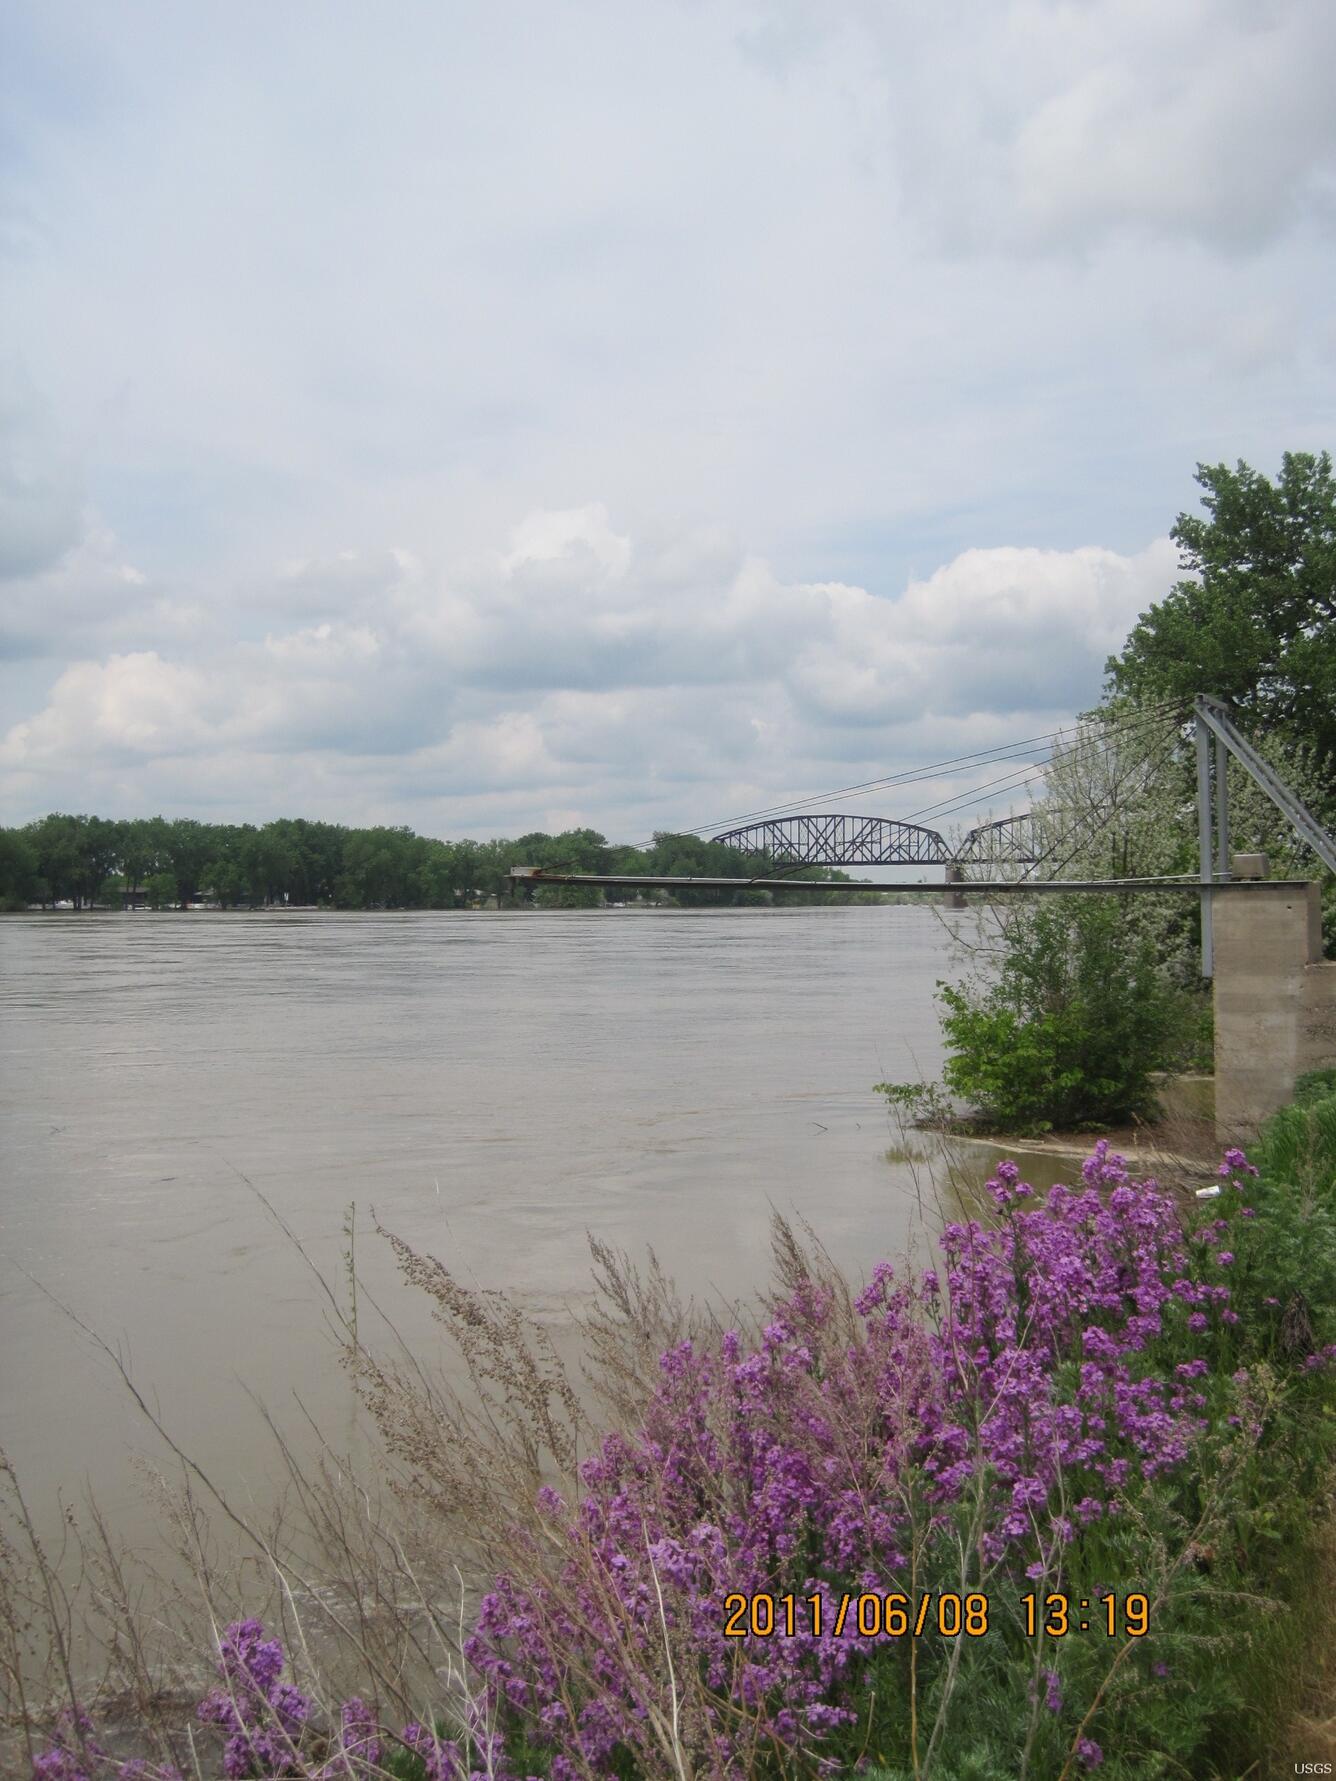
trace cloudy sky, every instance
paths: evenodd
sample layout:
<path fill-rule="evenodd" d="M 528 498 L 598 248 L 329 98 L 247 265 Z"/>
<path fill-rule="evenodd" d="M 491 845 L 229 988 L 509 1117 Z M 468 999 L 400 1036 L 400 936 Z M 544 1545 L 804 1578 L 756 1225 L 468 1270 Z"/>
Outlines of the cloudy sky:
<path fill-rule="evenodd" d="M 1195 462 L 1242 458 L 1273 472 L 1283 451 L 1335 444 L 1336 8 L 1315 0 L 393 0 L 387 2 L 7 0 L 0 26 L 0 821 L 61 809 L 239 819 L 299 814 L 473 836 L 588 823 L 630 841 L 1054 728 L 1098 696 L 1104 658 L 1175 575 L 1169 525 L 1196 501 Z M 946 778 L 867 806 L 898 816 L 952 789 Z"/>

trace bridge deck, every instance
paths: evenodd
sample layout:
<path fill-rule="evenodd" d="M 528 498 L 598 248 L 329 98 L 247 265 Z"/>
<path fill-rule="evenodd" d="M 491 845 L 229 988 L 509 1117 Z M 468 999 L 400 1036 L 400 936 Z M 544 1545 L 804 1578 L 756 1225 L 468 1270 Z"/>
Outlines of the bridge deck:
<path fill-rule="evenodd" d="M 509 870 L 513 889 L 543 884 L 635 889 L 826 891 L 870 890 L 941 897 L 945 890 L 970 895 L 998 893 L 1054 893 L 1096 891 L 1176 891 L 1200 895 L 1204 888 L 1234 891 L 1282 886 L 1298 888 L 1307 880 L 1222 880 L 1208 887 L 1197 877 L 1100 879 L 1096 880 L 1032 880 L 972 881 L 898 884 L 851 880 L 837 882 L 791 878 L 752 878 L 566 873 L 516 865 Z"/>

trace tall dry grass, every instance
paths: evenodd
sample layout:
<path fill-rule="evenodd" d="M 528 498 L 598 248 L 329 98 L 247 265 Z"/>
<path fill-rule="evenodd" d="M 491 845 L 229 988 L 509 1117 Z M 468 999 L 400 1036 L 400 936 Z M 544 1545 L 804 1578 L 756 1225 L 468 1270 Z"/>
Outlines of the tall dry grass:
<path fill-rule="evenodd" d="M 609 1425 L 634 1427 L 655 1381 L 658 1355 L 685 1335 L 719 1327 L 717 1316 L 682 1301 L 652 1253 L 644 1265 L 592 1238 L 593 1303 L 577 1320 L 581 1360 L 564 1361 L 547 1329 L 500 1294 L 468 1285 L 377 1223 L 407 1285 L 426 1295 L 442 1339 L 437 1355 L 417 1353 L 357 1274 L 350 1237 L 342 1285 L 327 1278 L 264 1196 L 257 1195 L 318 1282 L 342 1362 L 380 1438 L 369 1461 L 342 1450 L 298 1407 L 296 1425 L 254 1400 L 283 1481 L 277 1508 L 261 1523 L 180 1447 L 118 1354 L 69 1307 L 59 1306 L 114 1369 L 167 1459 L 139 1468 L 161 1540 L 153 1555 L 126 1551 L 94 1498 L 61 1506 L 59 1542 L 42 1539 L 17 1469 L 0 1453 L 0 1773 L 18 1773 L 60 1715 L 90 1715 L 105 1746 L 202 1776 L 216 1772 L 216 1742 L 194 1722 L 194 1705 L 214 1679 L 209 1658 L 226 1623 L 257 1615 L 284 1640 L 298 1682 L 330 1725 L 342 1700 L 364 1694 L 384 1723 L 445 1722 L 476 1729 L 477 1702 L 460 1651 L 480 1594 L 496 1571 L 525 1562 L 544 1526 L 534 1504 L 540 1486 L 578 1490 L 578 1467 Z M 376 1346 L 366 1340 L 368 1306 L 375 1313 Z"/>

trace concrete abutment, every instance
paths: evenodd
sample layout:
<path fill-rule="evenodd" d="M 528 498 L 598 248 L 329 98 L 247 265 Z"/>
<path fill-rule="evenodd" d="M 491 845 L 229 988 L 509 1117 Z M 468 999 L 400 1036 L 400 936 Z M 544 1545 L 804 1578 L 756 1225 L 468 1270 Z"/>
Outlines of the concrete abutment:
<path fill-rule="evenodd" d="M 1213 893 L 1215 1120 L 1221 1142 L 1250 1140 L 1263 1120 L 1291 1099 L 1296 1078 L 1308 1070 L 1336 1066 L 1336 963 L 1322 958 L 1320 893 L 1317 883 L 1218 884 Z"/>

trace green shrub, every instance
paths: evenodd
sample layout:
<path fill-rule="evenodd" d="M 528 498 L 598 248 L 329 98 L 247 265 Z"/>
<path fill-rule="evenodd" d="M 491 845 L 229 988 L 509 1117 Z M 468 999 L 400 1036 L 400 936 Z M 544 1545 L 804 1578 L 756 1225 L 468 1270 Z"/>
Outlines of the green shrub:
<path fill-rule="evenodd" d="M 944 1070 L 945 1086 L 972 1103 L 987 1122 L 1005 1130 L 1093 1129 L 1155 1113 L 1154 1072 L 1177 1062 L 1197 1020 L 1195 1004 L 1163 979 L 1150 939 L 1139 930 L 1128 898 L 1076 896 L 1046 899 L 1016 917 L 1009 927 L 999 976 L 988 985 L 938 986 L 949 1057 Z"/>
<path fill-rule="evenodd" d="M 1314 1086 L 1303 1098 L 1280 1110 L 1267 1122 L 1254 1153 L 1265 1180 L 1275 1183 L 1287 1182 L 1299 1188 L 1307 1202 L 1332 1204 L 1336 1199 L 1336 1079 L 1325 1095 Z M 1336 1077 L 1336 1072 L 1315 1072 L 1300 1080 L 1313 1086 L 1320 1076 Z"/>
<path fill-rule="evenodd" d="M 1294 1102 L 1302 1104 L 1336 1094 L 1336 1068 L 1314 1070 L 1303 1074 L 1296 1079 L 1294 1091 Z"/>
<path fill-rule="evenodd" d="M 874 1091 L 883 1094 L 904 1120 L 921 1127 L 946 1128 L 954 1123 L 956 1110 L 937 1084 L 919 1083 L 888 1083 L 874 1084 Z"/>
<path fill-rule="evenodd" d="M 1269 1120 L 1254 1151 L 1261 1174 L 1248 1193 L 1257 1215 L 1247 1246 L 1240 1245 L 1240 1271 L 1233 1283 L 1236 1303 L 1257 1351 L 1288 1363 L 1298 1362 L 1336 1342 L 1336 1094 L 1285 1107 Z"/>

